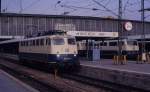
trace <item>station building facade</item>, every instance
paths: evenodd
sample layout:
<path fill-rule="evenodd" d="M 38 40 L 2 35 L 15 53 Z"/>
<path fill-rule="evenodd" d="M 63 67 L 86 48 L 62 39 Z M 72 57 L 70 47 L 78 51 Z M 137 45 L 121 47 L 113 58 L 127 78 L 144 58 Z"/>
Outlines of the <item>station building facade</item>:
<path fill-rule="evenodd" d="M 55 15 L 48 15 L 30 14 L 20 14 L 6 13 L 2 13 L 0 17 L 0 37 L 15 36 L 22 36 L 36 34 L 37 32 L 53 30 L 57 30 L 76 31 L 82 31 L 99 32 L 118 32 L 118 19 L 102 18 L 98 17 L 80 16 L 73 16 Z M 129 21 L 131 22 L 133 27 L 131 31 L 125 31 L 124 26 L 122 26 L 122 35 L 126 37 L 127 36 L 135 36 L 143 34 L 142 27 L 142 22 L 133 20 L 122 20 L 122 25 Z M 150 22 L 145 22 L 145 34 L 150 34 Z"/>

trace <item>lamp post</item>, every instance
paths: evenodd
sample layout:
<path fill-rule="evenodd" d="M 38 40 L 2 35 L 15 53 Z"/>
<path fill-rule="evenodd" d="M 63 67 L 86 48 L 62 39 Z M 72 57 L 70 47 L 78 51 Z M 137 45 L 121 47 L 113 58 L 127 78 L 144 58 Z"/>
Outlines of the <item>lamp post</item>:
<path fill-rule="evenodd" d="M 119 4 L 118 17 L 118 49 L 119 47 L 118 53 L 119 58 L 122 54 L 122 45 L 121 41 L 122 37 L 122 0 L 119 0 Z"/>
<path fill-rule="evenodd" d="M 1 0 L 0 1 L 0 16 L 1 14 Z"/>
<path fill-rule="evenodd" d="M 141 0 L 141 6 L 142 12 L 141 13 L 142 27 L 142 40 L 143 38 L 142 43 L 142 61 L 146 61 L 146 57 L 145 44 L 145 17 L 144 19 L 145 15 L 144 4 L 144 0 Z"/>
<path fill-rule="evenodd" d="M 145 7 L 144 3 L 144 0 L 141 0 L 141 10 L 138 11 L 141 12 L 141 16 L 142 26 L 142 41 L 141 39 L 142 43 L 142 47 L 141 51 L 142 57 L 142 61 L 145 61 L 146 60 L 146 56 L 145 43 L 145 11 L 150 11 L 150 8 L 146 8 L 145 10 L 144 5 Z"/>

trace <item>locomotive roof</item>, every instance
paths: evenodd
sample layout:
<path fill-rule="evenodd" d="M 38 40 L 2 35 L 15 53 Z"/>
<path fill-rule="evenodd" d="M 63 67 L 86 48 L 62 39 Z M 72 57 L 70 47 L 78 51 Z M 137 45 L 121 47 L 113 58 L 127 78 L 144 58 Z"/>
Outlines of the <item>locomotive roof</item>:
<path fill-rule="evenodd" d="M 75 36 L 65 35 L 45 35 L 47 36 L 42 36 L 29 38 L 22 39 L 21 41 L 33 40 L 40 39 L 47 38 L 60 37 L 73 37 Z"/>
<path fill-rule="evenodd" d="M 119 41 L 136 41 L 138 40 L 128 39 L 123 39 L 121 40 Z M 117 40 L 106 40 L 103 42 L 115 42 L 119 40 Z"/>
<path fill-rule="evenodd" d="M 16 43 L 21 41 L 23 39 L 13 39 L 9 40 L 1 41 L 0 44 L 4 44 L 11 43 Z"/>

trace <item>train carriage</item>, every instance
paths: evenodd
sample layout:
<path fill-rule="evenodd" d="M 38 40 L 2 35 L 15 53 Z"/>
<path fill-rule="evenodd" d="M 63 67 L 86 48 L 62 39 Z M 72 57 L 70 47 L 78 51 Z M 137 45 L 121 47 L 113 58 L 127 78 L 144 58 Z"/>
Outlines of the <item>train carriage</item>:
<path fill-rule="evenodd" d="M 85 56 L 88 54 L 86 53 L 91 53 L 92 51 L 92 49 L 96 48 L 100 50 L 100 54 L 101 58 L 105 58 L 110 59 L 108 58 L 113 58 L 113 56 L 117 54 L 119 49 L 118 42 L 118 40 L 106 40 L 104 41 L 90 41 L 86 43 L 86 41 L 83 41 L 77 42 L 78 46 L 77 44 L 78 48 L 78 51 L 81 55 L 82 57 L 83 55 Z M 138 43 L 136 40 L 123 39 L 120 41 L 122 45 L 121 49 L 122 47 L 122 53 L 123 55 L 127 55 L 128 58 L 133 58 L 135 59 L 139 52 L 139 48 Z"/>

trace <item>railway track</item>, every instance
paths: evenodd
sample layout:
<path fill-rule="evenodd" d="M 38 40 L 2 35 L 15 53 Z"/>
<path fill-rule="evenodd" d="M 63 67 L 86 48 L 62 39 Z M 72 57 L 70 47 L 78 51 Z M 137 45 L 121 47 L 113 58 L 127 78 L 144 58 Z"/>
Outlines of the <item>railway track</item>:
<path fill-rule="evenodd" d="M 36 80 L 35 79 L 28 76 L 24 75 L 9 68 L 2 65 L 0 65 L 0 69 L 1 69 L 8 73 L 16 78 L 20 80 L 26 84 L 29 85 L 40 92 L 62 92 L 56 89 L 46 85 Z"/>
<path fill-rule="evenodd" d="M 78 73 L 66 74 L 68 73 L 63 74 L 59 74 L 61 75 L 55 79 L 54 80 L 54 75 L 52 74 L 47 73 L 47 72 L 35 70 L 33 70 L 34 73 L 40 74 L 38 73 L 37 72 L 37 71 L 42 73 L 44 76 L 45 74 L 45 81 L 48 80 L 48 81 L 53 80 L 53 82 L 50 84 L 46 82 L 44 82 L 44 85 L 51 86 L 53 87 L 51 88 L 55 88 L 60 90 L 58 91 L 67 92 L 146 92 L 146 90 L 137 88 L 134 88 L 129 86 L 121 85 L 113 83 L 106 81 L 94 79 L 84 76 L 82 76 Z M 29 75 L 30 75 L 31 78 L 34 78 L 34 80 L 38 80 L 38 83 L 41 78 L 36 78 L 35 74 L 34 74 L 30 72 L 30 73 L 24 70 L 21 71 L 24 72 L 25 72 L 26 76 Z M 2 65 L 8 68 L 11 68 L 9 67 L 13 65 L 8 66 L 10 65 L 9 64 L 5 64 L 5 66 L 4 63 Z M 64 87 L 65 90 L 62 90 L 62 86 L 66 86 L 67 86 L 66 90 Z M 58 85 L 60 85 L 61 84 L 61 87 L 56 87 L 56 85 Z M 11 64 L 15 64 L 19 66 L 19 65 L 15 63 L 11 63 Z M 61 83 L 59 84 L 58 81 L 61 81 L 62 83 Z M 51 84 L 53 83 L 55 83 L 57 84 L 55 85 Z M 48 78 L 46 77 L 51 76 Z M 43 83 L 42 81 L 39 82 Z M 1 61 L 0 64 L 2 63 Z M 11 62 L 6 62 L 9 63 Z M 25 66 L 20 66 L 23 67 Z M 31 68 L 30 71 L 32 70 Z M 17 71 L 19 70 L 14 70 Z M 34 71 L 35 71 L 36 71 L 35 73 Z M 63 85 L 62 84 L 63 83 L 64 83 Z M 50 80 L 49 79 L 50 77 Z"/>
<path fill-rule="evenodd" d="M 150 91 L 138 88 L 127 86 L 114 83 L 102 80 L 95 79 L 80 75 L 76 74 L 70 74 L 72 75 L 65 74 L 61 76 L 68 79 L 70 79 L 75 80 L 85 84 L 91 85 L 97 87 L 99 87 L 105 89 L 110 90 L 110 92 L 148 92 Z"/>
<path fill-rule="evenodd" d="M 55 78 L 54 79 L 54 75 L 49 73 L 38 70 L 32 69 L 31 68 L 16 64 L 17 63 L 12 63 L 8 61 L 4 60 L 0 60 L 0 64 L 3 70 L 4 69 L 7 73 L 7 71 L 12 72 L 19 75 L 20 76 L 27 77 L 27 78 L 37 82 L 44 86 L 54 89 L 57 89 L 54 91 L 59 92 L 110 92 L 112 91 L 101 88 L 89 85 L 79 82 L 78 82 L 74 80 L 63 78 L 58 76 Z M 41 92 L 43 92 L 42 90 Z"/>

